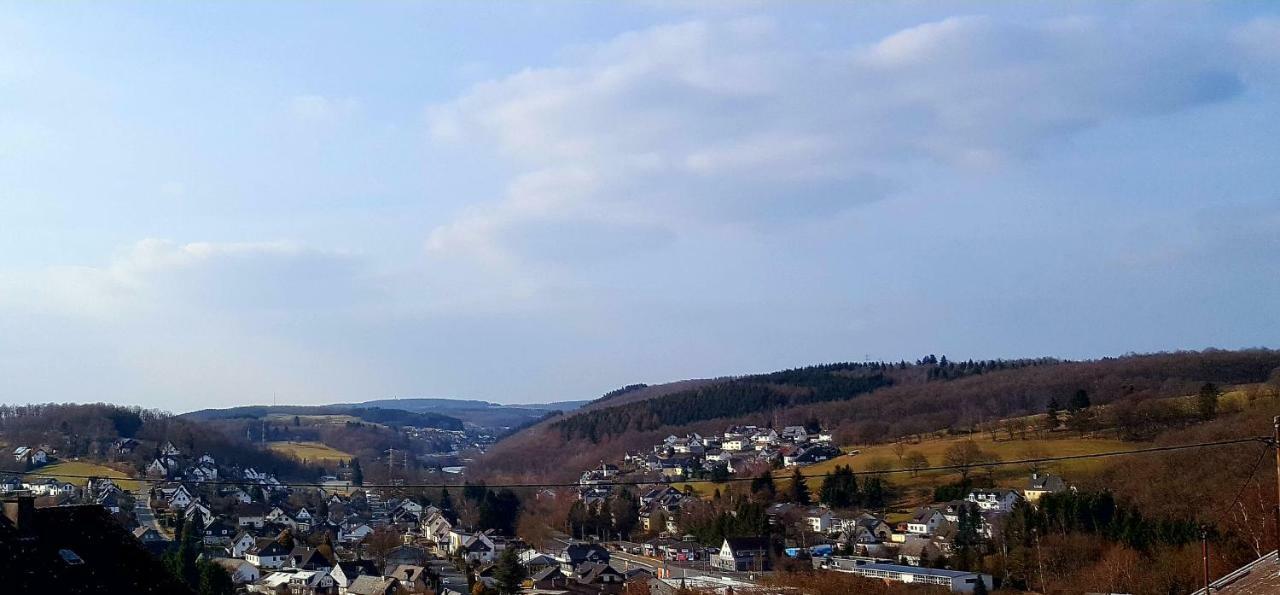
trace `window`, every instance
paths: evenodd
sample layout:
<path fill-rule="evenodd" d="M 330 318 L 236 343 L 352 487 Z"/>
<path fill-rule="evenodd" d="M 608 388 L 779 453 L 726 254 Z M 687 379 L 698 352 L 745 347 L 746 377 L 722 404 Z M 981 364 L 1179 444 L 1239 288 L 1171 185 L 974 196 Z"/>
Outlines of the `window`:
<path fill-rule="evenodd" d="M 76 553 L 68 549 L 60 549 L 58 552 L 63 561 L 70 566 L 82 565 L 84 562 Z"/>

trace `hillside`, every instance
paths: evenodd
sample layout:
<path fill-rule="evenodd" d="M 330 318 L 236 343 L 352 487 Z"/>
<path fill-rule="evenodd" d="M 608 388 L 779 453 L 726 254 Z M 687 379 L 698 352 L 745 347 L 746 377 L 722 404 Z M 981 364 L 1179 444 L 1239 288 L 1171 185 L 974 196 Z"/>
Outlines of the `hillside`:
<path fill-rule="evenodd" d="M 389 409 L 378 407 L 361 407 L 330 405 L 328 406 L 246 406 L 221 409 L 205 409 L 184 414 L 179 417 L 200 421 L 207 421 L 241 419 L 258 419 L 276 416 L 341 416 L 362 420 L 366 422 L 396 426 L 409 426 L 453 430 L 461 430 L 464 426 L 463 421 L 455 417 L 432 412 L 413 412 L 397 409 Z"/>
<path fill-rule="evenodd" d="M 475 473 L 511 477 L 551 476 L 566 480 L 603 460 L 619 461 L 626 452 L 643 450 L 670 434 L 722 432 L 727 424 L 790 425 L 813 421 L 835 432 L 839 444 L 874 443 L 937 431 L 970 431 L 985 421 L 1043 412 L 1052 398 L 1063 404 L 1078 390 L 1085 390 L 1097 405 L 1117 404 L 1158 431 L 1161 420 L 1147 416 L 1141 405 L 1150 400 L 1193 394 L 1203 382 L 1232 385 L 1267 381 L 1280 366 L 1280 350 L 1255 349 L 1236 351 L 1215 350 L 1137 355 L 1076 362 L 1043 359 L 970 361 L 960 362 L 929 356 L 915 362 L 834 364 L 700 383 L 673 390 L 645 387 L 649 398 L 639 398 L 641 391 L 593 403 L 572 414 L 557 416 L 527 428 L 497 444 L 471 467 Z"/>

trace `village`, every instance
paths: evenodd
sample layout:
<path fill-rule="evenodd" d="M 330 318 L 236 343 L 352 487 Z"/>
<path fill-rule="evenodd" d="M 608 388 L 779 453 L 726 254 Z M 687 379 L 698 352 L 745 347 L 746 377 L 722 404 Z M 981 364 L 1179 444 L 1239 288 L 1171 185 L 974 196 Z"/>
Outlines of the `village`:
<path fill-rule="evenodd" d="M 481 593 L 622 593 L 628 585 L 647 584 L 647 593 L 672 593 L 687 586 L 722 593 L 771 592 L 760 582 L 777 568 L 810 565 L 813 569 L 901 582 L 936 585 L 954 592 L 984 592 L 994 588 L 990 575 L 944 568 L 942 563 L 997 533 L 1018 505 L 1034 506 L 1045 495 L 1070 490 L 1060 476 L 1032 473 L 1023 490 L 975 489 L 955 500 L 919 507 L 907 521 L 890 522 L 881 511 L 829 493 L 826 486 L 855 477 L 840 470 L 823 478 L 823 489 L 810 496 L 807 487 L 783 489 L 772 484 L 774 469 L 791 468 L 798 475 L 806 465 L 841 456 L 828 433 L 797 426 L 783 428 L 729 427 L 721 436 L 670 436 L 644 454 L 629 454 L 621 466 L 606 464 L 584 472 L 575 489 L 536 491 L 533 499 L 574 499 L 565 530 L 535 544 L 521 539 L 511 515 L 522 505 L 513 492 L 468 485 L 434 494 L 409 495 L 403 488 L 362 488 L 349 470 L 308 485 L 289 484 L 260 469 L 223 464 L 206 454 L 183 453 L 171 443 L 163 444 L 134 491 L 122 487 L 133 479 L 91 478 L 83 486 L 38 475 L 0 477 L 0 489 L 10 498 L 40 498 L 43 506 L 100 505 L 129 529 L 137 542 L 160 558 L 186 541 L 198 541 L 199 558 L 224 568 L 239 593 L 289 593 L 293 595 L 424 593 L 459 595 Z M 720 482 L 764 468 L 753 480 L 753 493 L 766 481 L 765 524 L 753 534 L 723 532 L 710 539 L 695 526 L 705 499 L 690 488 L 693 482 Z M 12 455 L 42 462 L 50 453 L 28 447 Z M 137 443 L 122 439 L 115 448 L 136 449 Z"/>

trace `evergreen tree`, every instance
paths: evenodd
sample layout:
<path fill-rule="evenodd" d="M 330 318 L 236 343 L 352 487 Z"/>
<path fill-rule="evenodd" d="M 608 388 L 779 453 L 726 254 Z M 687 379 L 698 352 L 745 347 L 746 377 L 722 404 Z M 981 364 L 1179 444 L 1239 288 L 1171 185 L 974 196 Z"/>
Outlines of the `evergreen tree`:
<path fill-rule="evenodd" d="M 799 466 L 794 469 L 789 490 L 788 497 L 791 502 L 799 504 L 809 504 L 811 500 L 809 488 Z"/>
<path fill-rule="evenodd" d="M 1091 406 L 1091 402 L 1086 390 L 1082 388 L 1083 389 L 1078 389 L 1068 403 L 1068 409 L 1073 413 L 1087 408 Z"/>
<path fill-rule="evenodd" d="M 515 548 L 506 548 L 497 560 L 493 575 L 499 593 L 503 595 L 513 595 L 522 591 L 522 584 L 527 576 L 526 568 L 520 563 Z"/>
<path fill-rule="evenodd" d="M 1197 400 L 1197 407 L 1200 418 L 1206 421 L 1215 419 L 1221 394 L 1221 390 L 1214 383 L 1205 383 L 1200 389 Z"/>
<path fill-rule="evenodd" d="M 351 470 L 352 484 L 355 486 L 363 486 L 364 477 L 360 463 L 359 458 L 353 458 L 351 461 Z"/>
<path fill-rule="evenodd" d="M 751 481 L 751 492 L 759 498 L 766 502 L 771 501 L 776 497 L 776 486 L 771 472 L 767 470 Z"/>
<path fill-rule="evenodd" d="M 1046 411 L 1047 417 L 1045 421 L 1045 428 L 1049 430 L 1053 430 L 1057 428 L 1059 424 L 1059 414 L 1061 407 L 1055 396 L 1051 398 L 1047 404 Z"/>
<path fill-rule="evenodd" d="M 202 559 L 199 563 L 199 578 L 197 590 L 199 595 L 233 595 L 235 591 L 235 586 L 231 575 L 221 565 Z"/>

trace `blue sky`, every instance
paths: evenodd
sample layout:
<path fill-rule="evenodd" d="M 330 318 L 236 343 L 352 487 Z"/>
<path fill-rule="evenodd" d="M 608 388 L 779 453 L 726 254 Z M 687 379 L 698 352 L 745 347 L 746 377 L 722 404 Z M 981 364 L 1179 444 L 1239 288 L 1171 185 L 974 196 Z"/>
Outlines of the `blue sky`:
<path fill-rule="evenodd" d="M 5 3 L 0 11 L 0 402 L 108 401 L 174 410 L 264 402 L 316 403 L 396 396 L 451 396 L 513 402 L 591 398 L 623 384 L 755 372 L 829 361 L 914 358 L 933 352 L 961 358 L 1048 356 L 1083 358 L 1159 350 L 1275 346 L 1280 332 L 1280 12 L 1267 3 L 692 3 L 329 3 Z"/>

